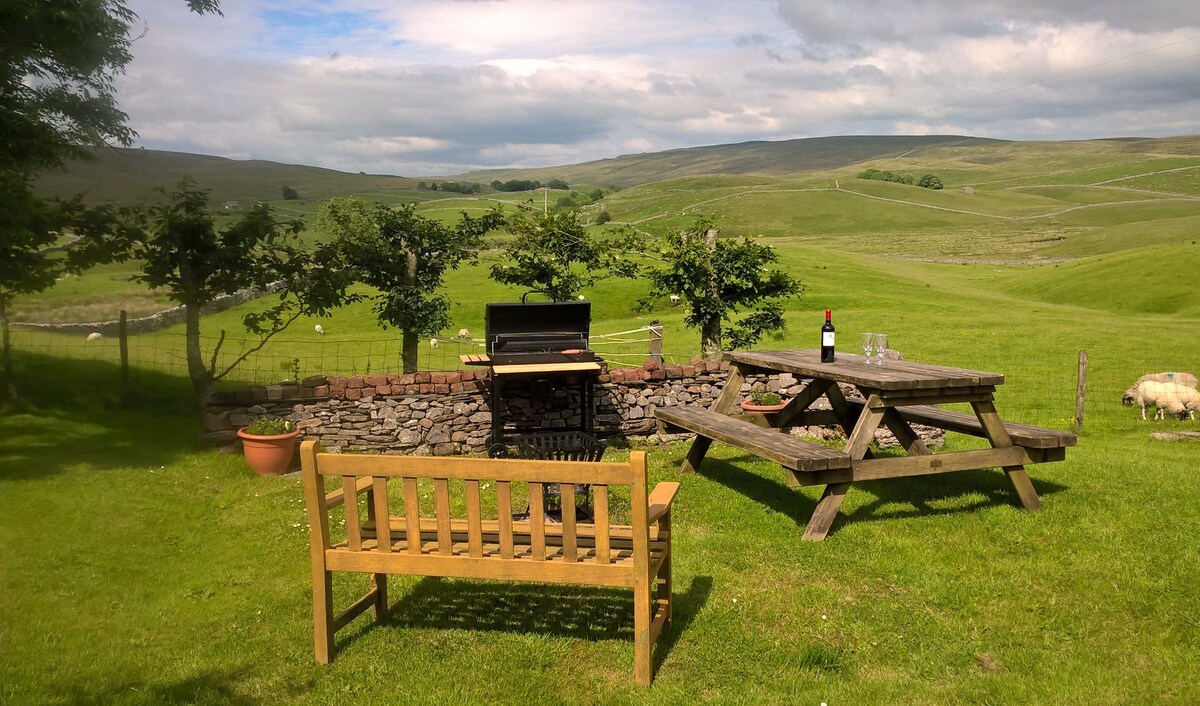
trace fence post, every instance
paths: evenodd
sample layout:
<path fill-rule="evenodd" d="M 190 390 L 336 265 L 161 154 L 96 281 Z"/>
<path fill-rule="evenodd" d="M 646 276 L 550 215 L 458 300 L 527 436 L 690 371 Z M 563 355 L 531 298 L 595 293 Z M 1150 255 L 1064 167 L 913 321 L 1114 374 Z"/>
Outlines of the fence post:
<path fill-rule="evenodd" d="M 661 364 L 663 360 L 662 350 L 663 328 L 660 322 L 656 321 L 652 321 L 649 325 L 650 336 L 648 353 L 650 358 Z"/>
<path fill-rule="evenodd" d="M 1079 350 L 1078 363 L 1077 385 L 1076 400 L 1076 408 L 1074 420 L 1074 433 L 1078 434 L 1082 432 L 1084 416 L 1085 393 L 1088 362 L 1088 353 L 1086 349 Z"/>
<path fill-rule="evenodd" d="M 122 399 L 128 399 L 129 395 L 128 335 L 127 322 L 127 310 L 121 309 L 119 319 L 119 341 L 120 363 L 121 368 L 120 377 L 120 393 Z"/>

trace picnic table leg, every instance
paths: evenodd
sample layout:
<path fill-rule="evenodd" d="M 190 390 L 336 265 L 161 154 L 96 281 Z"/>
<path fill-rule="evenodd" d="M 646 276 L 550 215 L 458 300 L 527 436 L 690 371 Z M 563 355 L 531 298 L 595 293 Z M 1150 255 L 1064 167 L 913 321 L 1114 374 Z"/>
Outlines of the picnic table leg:
<path fill-rule="evenodd" d="M 1006 448 L 1014 446 L 992 401 L 972 402 L 973 408 L 992 446 L 996 448 Z M 1016 465 L 1003 468 L 1023 507 L 1034 511 L 1042 506 L 1040 500 L 1023 465 Z"/>
<path fill-rule="evenodd" d="M 837 514 L 846 493 L 851 486 L 850 482 L 828 484 L 805 528 L 802 540 L 818 542 L 823 540 L 828 533 Z"/>
<path fill-rule="evenodd" d="M 681 473 L 689 473 L 697 471 L 712 443 L 712 439 L 707 437 L 697 435 L 693 442 L 685 459 L 681 467 Z"/>
<path fill-rule="evenodd" d="M 735 363 L 730 366 L 729 374 L 721 393 L 712 405 L 711 410 L 715 412 L 726 413 L 732 408 L 745 377 L 739 366 Z M 681 467 L 681 473 L 688 473 L 698 470 L 712 442 L 711 438 L 697 435 L 690 448 L 688 454 Z"/>

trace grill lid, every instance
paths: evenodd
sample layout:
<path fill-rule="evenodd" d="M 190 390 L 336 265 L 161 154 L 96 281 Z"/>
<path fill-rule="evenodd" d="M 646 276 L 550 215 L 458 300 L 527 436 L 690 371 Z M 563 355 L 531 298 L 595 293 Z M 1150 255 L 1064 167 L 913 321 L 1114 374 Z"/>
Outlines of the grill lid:
<path fill-rule="evenodd" d="M 486 346 L 489 353 L 532 351 L 559 351 L 569 349 L 587 349 L 590 328 L 590 302 L 585 301 L 563 302 L 493 303 L 486 304 L 485 321 Z"/>

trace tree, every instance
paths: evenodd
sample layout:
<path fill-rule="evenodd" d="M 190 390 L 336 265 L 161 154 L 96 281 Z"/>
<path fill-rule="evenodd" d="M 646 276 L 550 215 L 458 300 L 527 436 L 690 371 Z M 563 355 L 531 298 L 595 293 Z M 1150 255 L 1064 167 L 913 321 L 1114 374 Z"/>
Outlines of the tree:
<path fill-rule="evenodd" d="M 452 302 L 442 290 L 444 273 L 477 256 L 487 232 L 503 225 L 503 216 L 497 208 L 476 219 L 463 212 L 460 221 L 452 227 L 416 214 L 414 203 L 395 208 L 383 203 L 370 203 L 357 198 L 336 198 L 322 206 L 318 225 L 333 237 L 333 246 L 337 247 L 348 271 L 354 278 L 375 288 L 374 309 L 381 325 L 398 327 L 402 332 L 402 365 L 405 373 L 417 372 L 419 341 L 450 326 L 449 309 Z"/>
<path fill-rule="evenodd" d="M 943 189 L 944 185 L 938 176 L 931 174 L 925 174 L 920 179 L 917 185 L 923 188 L 938 190 Z"/>
<path fill-rule="evenodd" d="M 10 353 L 7 309 L 15 296 L 38 293 L 50 287 L 67 264 L 63 258 L 47 256 L 46 248 L 58 240 L 66 218 L 84 216 L 76 207 L 63 209 L 33 196 L 33 175 L 40 170 L 61 167 L 67 159 L 90 159 L 88 148 L 115 142 L 129 146 L 135 134 L 126 124 L 127 116 L 116 106 L 113 81 L 131 59 L 129 30 L 138 17 L 120 0 L 9 0 L 0 4 L 0 128 L 0 325 L 3 329 L 4 386 L 9 399 L 16 396 Z M 218 0 L 185 0 L 197 14 L 220 13 Z M 93 220 L 108 214 L 91 214 Z"/>
<path fill-rule="evenodd" d="M 207 208 L 209 192 L 197 189 L 192 181 L 184 179 L 164 202 L 128 214 L 135 221 L 123 228 L 84 234 L 79 250 L 93 261 L 134 260 L 141 263 L 142 272 L 133 278 L 154 289 L 164 289 L 172 300 L 185 307 L 185 356 L 192 385 L 201 404 L 207 401 L 215 383 L 302 315 L 327 315 L 329 310 L 352 299 L 346 293 L 350 280 L 336 259 L 336 250 L 327 245 L 310 252 L 298 247 L 299 221 L 278 222 L 267 205 L 259 202 L 237 221 L 219 230 Z M 226 333 L 223 329 L 206 362 L 201 341 L 201 309 L 219 296 L 231 294 L 246 288 L 276 292 L 276 302 L 265 309 L 243 315 L 243 326 L 260 339 L 225 364 L 219 360 Z"/>
<path fill-rule="evenodd" d="M 570 188 L 567 181 L 557 178 L 552 178 L 545 185 L 546 188 L 556 190 L 569 190 Z"/>
<path fill-rule="evenodd" d="M 298 200 L 300 196 L 297 190 L 289 185 L 284 185 L 282 188 L 282 196 L 284 200 Z"/>
<path fill-rule="evenodd" d="M 684 320 L 685 325 L 700 329 L 702 354 L 711 361 L 719 358 L 722 350 L 722 323 L 732 320 L 732 315 L 743 310 L 750 311 L 727 330 L 729 345 L 734 348 L 750 347 L 768 333 L 785 330 L 781 298 L 801 295 L 804 286 L 783 271 L 766 267 L 779 259 L 773 249 L 754 242 L 748 238 L 718 240 L 718 230 L 708 221 L 700 220 L 689 230 L 659 239 L 657 251 L 647 247 L 647 254 L 663 262 L 662 266 L 649 268 L 646 273 L 651 283 L 650 293 L 640 303 L 641 308 L 650 309 L 654 299 L 676 294 L 688 303 L 690 310 Z"/>
<path fill-rule="evenodd" d="M 491 266 L 491 278 L 501 283 L 520 286 L 544 292 L 557 301 L 573 300 L 583 289 L 602 279 L 613 276 L 634 277 L 637 273 L 636 263 L 628 258 L 622 259 L 620 252 L 628 249 L 626 240 L 596 238 L 578 219 L 575 211 L 556 211 L 545 213 L 525 208 L 508 222 L 507 230 L 514 237 L 503 250 L 507 261 Z"/>

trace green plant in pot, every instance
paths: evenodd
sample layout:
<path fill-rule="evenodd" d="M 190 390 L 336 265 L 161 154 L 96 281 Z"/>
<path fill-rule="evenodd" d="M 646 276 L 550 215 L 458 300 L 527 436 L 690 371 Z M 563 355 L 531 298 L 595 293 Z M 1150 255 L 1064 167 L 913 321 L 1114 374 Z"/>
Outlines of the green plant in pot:
<path fill-rule="evenodd" d="M 787 404 L 778 393 L 769 391 L 760 382 L 752 387 L 749 397 L 741 403 L 742 410 L 749 412 L 758 413 L 779 411 Z"/>
<path fill-rule="evenodd" d="M 273 417 L 259 417 L 247 426 L 237 430 L 237 436 L 242 439 L 244 456 L 249 466 L 259 475 L 279 475 L 286 471 L 293 458 L 299 431 L 290 420 Z"/>

